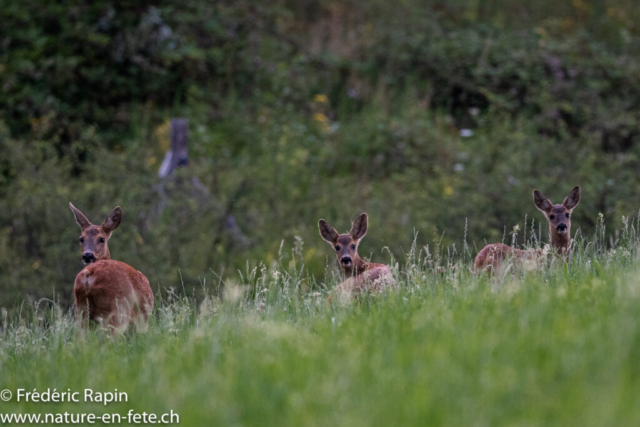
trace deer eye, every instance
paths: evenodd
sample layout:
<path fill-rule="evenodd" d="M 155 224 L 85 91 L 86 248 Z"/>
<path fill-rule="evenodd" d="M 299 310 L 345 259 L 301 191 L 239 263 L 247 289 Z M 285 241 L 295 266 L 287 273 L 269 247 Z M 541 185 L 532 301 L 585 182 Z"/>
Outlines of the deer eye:
<path fill-rule="evenodd" d="M 82 237 L 79 238 L 79 242 L 80 244 L 84 243 L 84 238 Z"/>
<path fill-rule="evenodd" d="M 352 244 L 351 247 L 352 250 L 355 250 L 356 249 L 356 245 L 354 244 Z"/>
<path fill-rule="evenodd" d="M 569 218 L 570 214 L 569 216 L 569 213 L 565 213 L 565 217 L 568 218 Z"/>
<path fill-rule="evenodd" d="M 551 214 L 553 215 L 551 215 L 548 217 L 552 220 L 555 219 L 555 215 Z"/>
<path fill-rule="evenodd" d="M 105 238 L 101 237 L 100 239 L 99 237 L 99 243 L 105 243 Z"/>
<path fill-rule="evenodd" d="M 335 246 L 335 248 L 337 251 L 340 250 L 340 246 Z"/>

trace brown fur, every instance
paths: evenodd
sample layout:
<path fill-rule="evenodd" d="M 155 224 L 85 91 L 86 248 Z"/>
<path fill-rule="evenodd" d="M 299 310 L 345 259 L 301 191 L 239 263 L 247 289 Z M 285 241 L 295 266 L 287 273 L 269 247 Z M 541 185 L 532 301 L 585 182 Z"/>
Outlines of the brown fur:
<path fill-rule="evenodd" d="M 538 190 L 533 190 L 534 202 L 539 210 L 544 213 L 549 225 L 552 251 L 548 255 L 565 257 L 568 263 L 570 259 L 570 249 L 571 213 L 578 204 L 581 196 L 580 187 L 576 186 L 564 200 L 562 204 L 555 205 Z M 516 249 L 501 243 L 486 245 L 477 255 L 474 262 L 474 266 L 477 271 L 491 270 L 495 271 L 501 268 L 504 261 L 508 258 L 513 258 L 522 262 L 530 260 L 538 265 L 545 261 L 543 257 L 544 253 L 543 249 L 529 250 Z"/>
<path fill-rule="evenodd" d="M 370 263 L 360 258 L 357 251 L 360 241 L 366 234 L 368 226 L 368 216 L 363 212 L 353 224 L 350 233 L 340 234 L 323 219 L 319 219 L 319 228 L 322 238 L 330 244 L 334 249 L 345 280 L 333 289 L 340 297 L 350 299 L 369 292 L 379 293 L 388 288 L 395 288 L 395 283 L 390 268 L 384 264 Z M 348 263 L 342 261 L 349 259 Z"/>
<path fill-rule="evenodd" d="M 125 331 L 132 319 L 138 329 L 146 327 L 147 322 L 153 306 L 153 295 L 147 278 L 140 272 L 125 263 L 114 260 L 102 260 L 92 263 L 85 267 L 76 277 L 74 285 L 74 293 L 77 313 L 82 325 L 86 326 L 87 319 L 96 321 L 121 333 Z"/>
<path fill-rule="evenodd" d="M 96 321 L 110 328 L 114 332 L 124 332 L 132 320 L 139 330 L 146 328 L 149 316 L 153 307 L 154 297 L 147 278 L 140 272 L 123 262 L 112 260 L 107 244 L 112 232 L 119 226 L 122 214 L 120 207 L 116 207 L 101 226 L 92 225 L 84 215 L 70 203 L 71 209 L 82 232 L 80 239 L 84 263 L 88 265 L 77 275 L 74 284 L 74 292 L 76 311 L 82 327 L 86 326 L 88 320 Z"/>

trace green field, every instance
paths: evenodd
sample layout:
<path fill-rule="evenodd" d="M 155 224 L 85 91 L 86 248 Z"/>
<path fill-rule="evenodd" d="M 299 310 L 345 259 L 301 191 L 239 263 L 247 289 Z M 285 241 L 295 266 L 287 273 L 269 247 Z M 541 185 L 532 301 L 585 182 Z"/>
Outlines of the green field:
<path fill-rule="evenodd" d="M 536 271 L 511 270 L 495 278 L 473 274 L 465 254 L 452 261 L 456 269 L 437 274 L 434 257 L 414 248 L 395 267 L 400 291 L 348 305 L 330 307 L 326 302 L 325 280 L 314 281 L 295 259 L 248 272 L 222 284 L 202 284 L 205 295 L 223 285 L 223 299 L 207 296 L 198 304 L 192 298 L 168 292 L 168 297 L 158 302 L 147 333 L 113 337 L 96 330 L 81 338 L 71 315 L 53 307 L 43 310 L 26 306 L 17 314 L 6 314 L 0 342 L 0 388 L 14 391 L 14 400 L 0 404 L 0 413 L 92 412 L 97 413 L 179 413 L 181 425 L 493 425 L 617 425 L 637 425 L 640 421 L 640 377 L 638 367 L 640 352 L 640 270 L 637 266 L 635 227 L 628 226 L 616 250 L 605 250 L 596 237 L 590 242 L 578 239 L 573 263 Z M 16 403 L 15 389 L 121 391 L 128 393 L 127 403 Z"/>
<path fill-rule="evenodd" d="M 0 415 L 62 413 L 178 413 L 182 425 L 267 425 L 640 426 L 640 237 L 640 173 L 640 7 L 632 0 L 538 0 L 534 2 L 446 0 L 319 0 L 262 2 L 254 0 L 160 0 L 149 2 L 23 0 L 0 2 Z M 113 337 L 98 328 L 85 335 L 76 326 L 73 309 L 73 280 L 81 268 L 78 227 L 68 206 L 70 201 L 98 225 L 116 205 L 122 206 L 122 223 L 109 242 L 110 255 L 147 275 L 157 302 L 147 333 Z M 536 188 L 558 204 L 576 184 L 583 190 L 580 204 L 572 214 L 573 262 L 533 271 L 510 267 L 492 279 L 470 271 L 475 254 L 487 243 L 498 242 L 539 249 L 548 240 L 547 225 L 531 199 Z M 343 233 L 362 211 L 369 215 L 369 231 L 359 248 L 361 257 L 392 266 L 399 291 L 345 306 L 326 304 L 330 289 L 339 282 L 334 253 L 317 232 L 322 217 Z M 113 404 L 18 402 L 18 390 L 82 392 L 86 387 L 98 392 L 126 391 L 129 401 Z M 158 173 L 171 141 L 171 118 L 188 118 L 188 163 L 162 179 Z"/>

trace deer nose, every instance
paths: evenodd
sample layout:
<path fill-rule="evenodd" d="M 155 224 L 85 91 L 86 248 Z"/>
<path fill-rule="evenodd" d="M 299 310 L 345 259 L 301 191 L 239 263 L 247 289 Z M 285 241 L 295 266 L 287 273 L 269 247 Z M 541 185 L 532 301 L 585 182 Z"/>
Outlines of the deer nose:
<path fill-rule="evenodd" d="M 557 231 L 562 232 L 566 231 L 567 229 L 567 225 L 563 223 L 557 225 Z"/>
<path fill-rule="evenodd" d="M 351 257 L 347 256 L 343 256 L 341 259 L 342 264 L 350 264 L 351 262 Z"/>
<path fill-rule="evenodd" d="M 82 254 L 82 259 L 85 264 L 88 264 L 95 261 L 97 260 L 92 252 L 86 252 Z"/>

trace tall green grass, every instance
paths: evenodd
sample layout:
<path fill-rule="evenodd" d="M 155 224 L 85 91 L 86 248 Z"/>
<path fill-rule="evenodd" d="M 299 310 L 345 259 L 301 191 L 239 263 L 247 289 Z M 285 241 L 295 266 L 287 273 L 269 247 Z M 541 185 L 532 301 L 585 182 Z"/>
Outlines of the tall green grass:
<path fill-rule="evenodd" d="M 325 278 L 310 277 L 301 260 L 302 241 L 296 243 L 290 257 L 280 253 L 277 261 L 241 272 L 224 283 L 202 283 L 204 298 L 197 300 L 186 293 L 169 290 L 157 302 L 147 333 L 114 337 L 98 329 L 85 336 L 79 335 L 73 314 L 46 300 L 32 306 L 3 310 L 0 340 L 0 389 L 35 389 L 126 391 L 130 401 L 106 406 L 95 403 L 0 403 L 0 413 L 63 412 L 126 413 L 129 409 L 150 413 L 178 412 L 182 425 L 638 425 L 640 410 L 635 404 L 640 393 L 640 327 L 640 270 L 637 266 L 638 220 L 624 220 L 625 228 L 608 236 L 601 219 L 596 234 L 589 238 L 577 234 L 572 264 L 555 263 L 548 269 L 528 271 L 514 268 L 501 276 L 476 275 L 471 269 L 473 248 L 411 247 L 403 260 L 388 260 L 401 288 L 396 292 L 351 304 L 330 306 L 325 297 L 338 278 L 328 266 Z M 531 232 L 506 237 L 522 246 L 539 246 L 542 236 Z"/>

